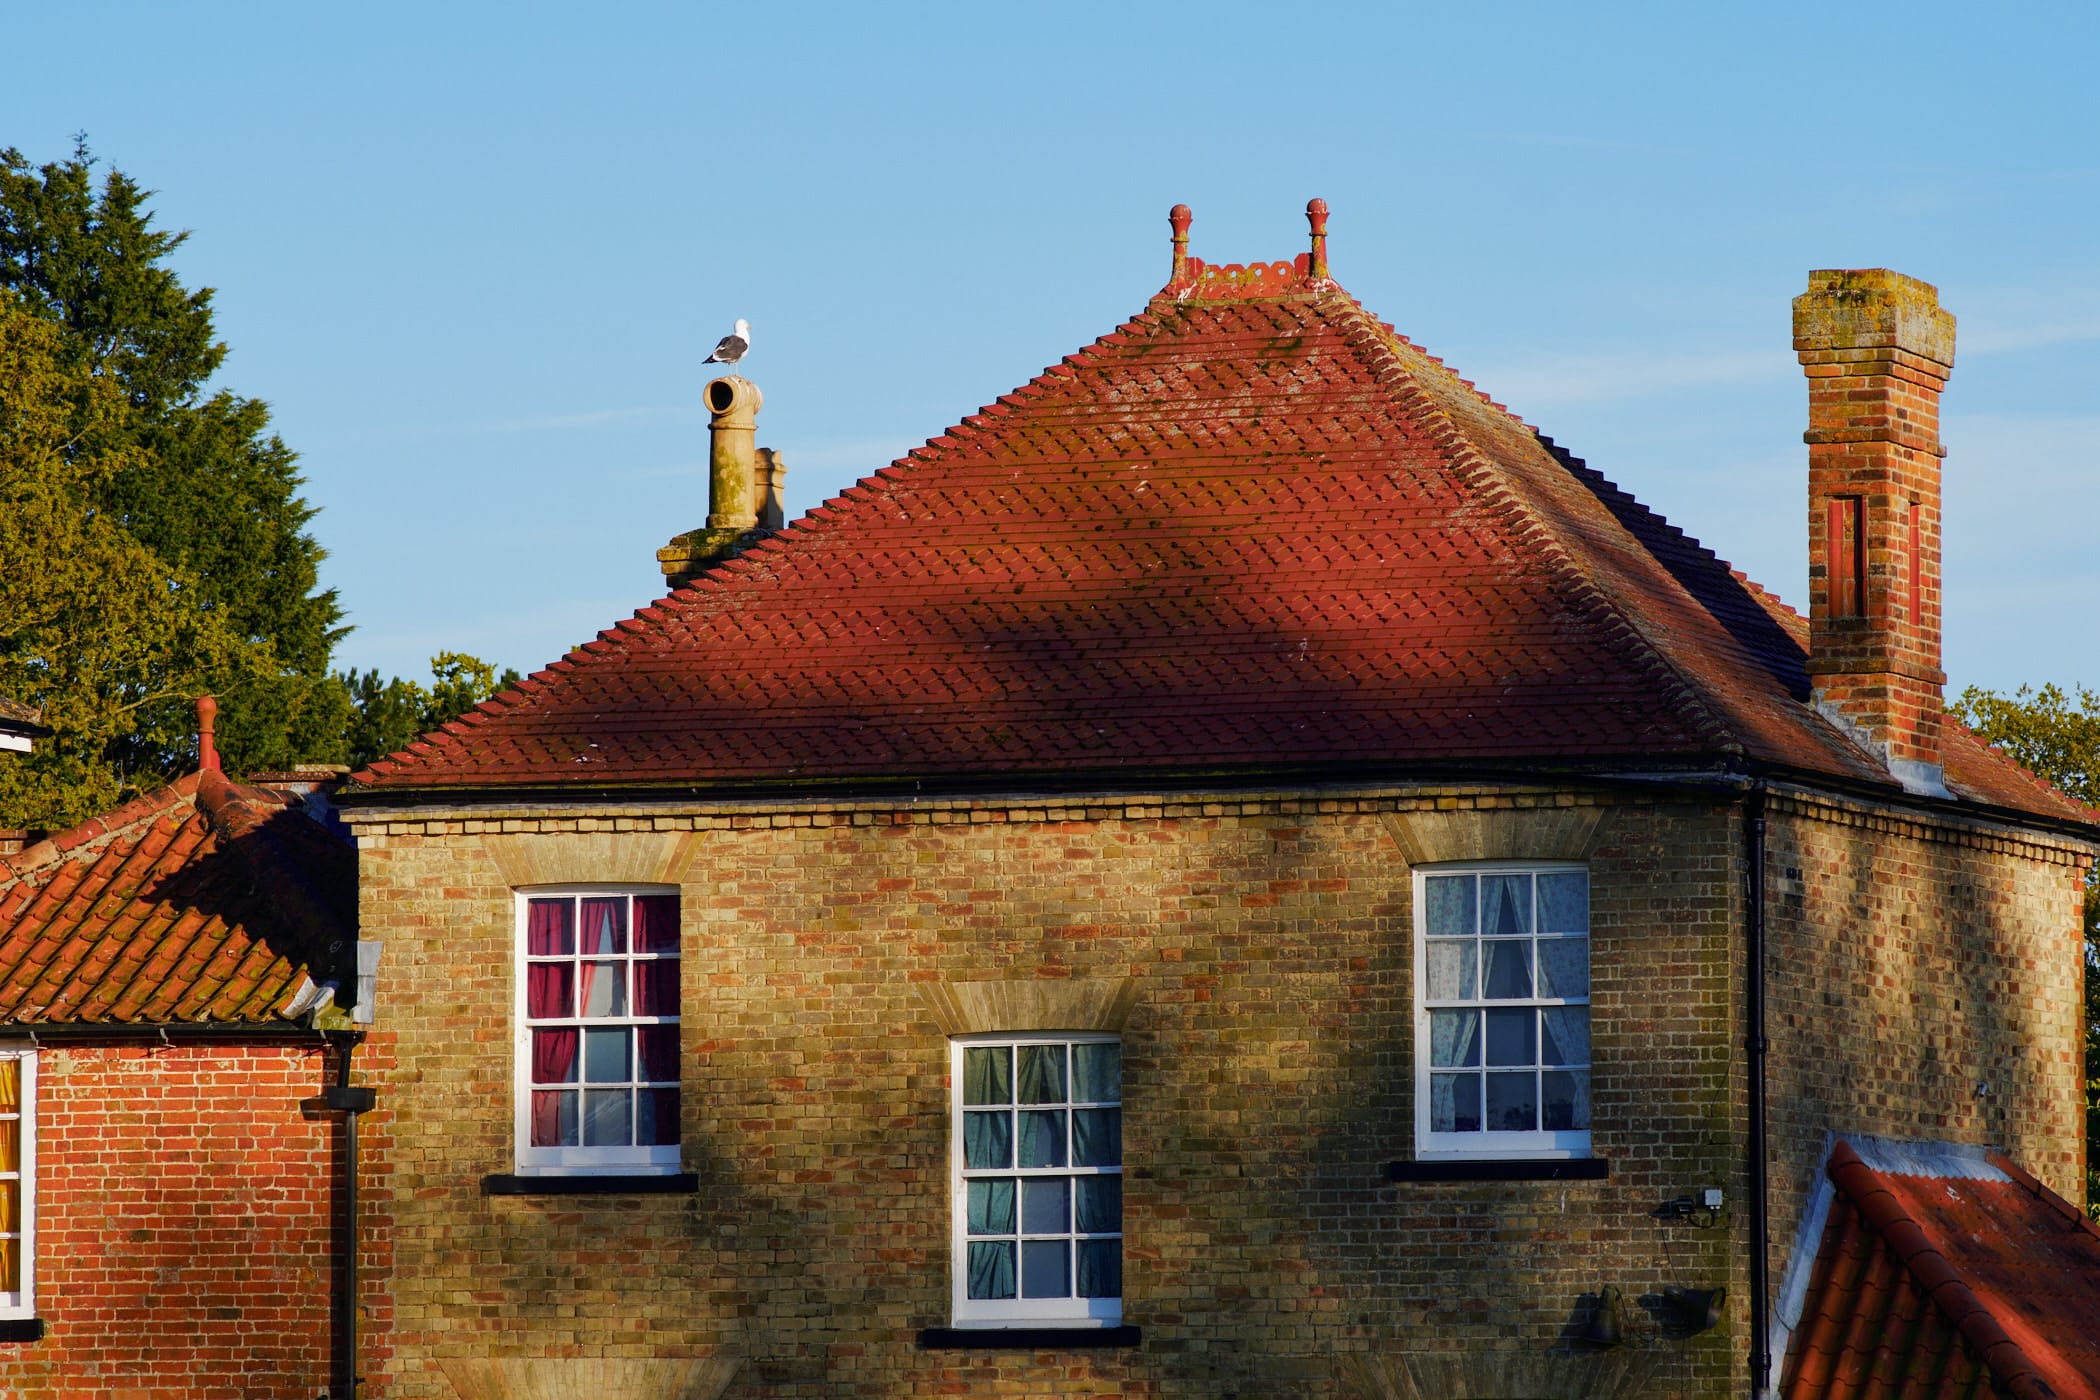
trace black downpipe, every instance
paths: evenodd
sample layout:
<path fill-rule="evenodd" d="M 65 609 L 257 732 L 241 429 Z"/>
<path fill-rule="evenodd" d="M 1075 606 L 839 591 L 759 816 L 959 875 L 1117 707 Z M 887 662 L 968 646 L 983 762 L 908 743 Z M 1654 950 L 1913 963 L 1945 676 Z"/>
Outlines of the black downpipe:
<path fill-rule="evenodd" d="M 359 1036 L 341 1040 L 335 1084 L 323 1092 L 328 1108 L 344 1113 L 344 1181 L 340 1216 L 334 1327 L 336 1345 L 331 1367 L 331 1393 L 335 1400 L 354 1400 L 359 1387 L 357 1338 L 358 1280 L 358 1118 L 374 1106 L 375 1090 L 351 1085 L 352 1055 Z"/>
<path fill-rule="evenodd" d="M 1745 798 L 1748 877 L 1747 906 L 1747 1046 L 1749 1053 L 1748 1091 L 1752 1232 L 1750 1270 L 1752 1341 L 1750 1358 L 1753 1400 L 1763 1400 L 1770 1393 L 1771 1377 L 1769 1298 L 1768 1139 L 1765 1079 L 1768 1047 L 1765 984 L 1765 906 L 1767 823 L 1764 786 L 1757 784 Z"/>

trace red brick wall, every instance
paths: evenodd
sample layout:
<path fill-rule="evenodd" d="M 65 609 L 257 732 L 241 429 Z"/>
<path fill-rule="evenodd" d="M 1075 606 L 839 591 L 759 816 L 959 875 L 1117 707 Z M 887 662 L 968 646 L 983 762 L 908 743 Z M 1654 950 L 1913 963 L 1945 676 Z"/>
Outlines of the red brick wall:
<path fill-rule="evenodd" d="M 325 1073 L 318 1048 L 185 1046 L 44 1048 L 38 1059 L 36 1304 L 48 1330 L 37 1343 L 0 1343 L 0 1397 L 192 1397 L 196 1400 L 315 1400 L 329 1385 L 332 1121 L 304 1119 L 299 1102 L 319 1093 Z"/>

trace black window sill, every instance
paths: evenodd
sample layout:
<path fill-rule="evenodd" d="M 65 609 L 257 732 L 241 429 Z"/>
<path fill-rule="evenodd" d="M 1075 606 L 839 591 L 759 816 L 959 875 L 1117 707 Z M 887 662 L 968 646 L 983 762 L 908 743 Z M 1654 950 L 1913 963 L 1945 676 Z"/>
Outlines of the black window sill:
<path fill-rule="evenodd" d="M 666 1174 L 527 1175 L 491 1174 L 482 1178 L 482 1195 L 495 1196 L 629 1195 L 634 1194 L 695 1194 L 699 1190 L 696 1173 Z"/>
<path fill-rule="evenodd" d="M 1141 1343 L 1141 1329 L 1130 1324 L 1112 1327 L 1078 1328 L 1039 1327 L 1035 1328 L 925 1328 L 918 1334 L 919 1349 L 988 1351 L 1097 1349 L 1138 1347 Z"/>
<path fill-rule="evenodd" d="M 1608 1178 L 1609 1158 L 1435 1160 L 1397 1161 L 1388 1162 L 1385 1169 L 1388 1182 L 1401 1183 L 1598 1180 Z"/>
<path fill-rule="evenodd" d="M 23 1343 L 40 1341 L 45 1335 L 45 1321 L 40 1317 L 23 1319 L 0 1320 L 0 1343 Z"/>

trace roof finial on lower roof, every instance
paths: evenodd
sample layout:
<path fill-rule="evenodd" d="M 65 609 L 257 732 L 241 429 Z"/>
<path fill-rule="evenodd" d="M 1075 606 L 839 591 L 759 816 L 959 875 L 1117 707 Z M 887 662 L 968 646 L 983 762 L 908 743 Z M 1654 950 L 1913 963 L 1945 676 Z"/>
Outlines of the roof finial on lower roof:
<path fill-rule="evenodd" d="M 1325 279 L 1329 276 L 1326 246 L 1328 207 L 1324 199 L 1314 198 L 1305 206 L 1311 232 L 1311 248 L 1309 277 L 1313 279 Z"/>
<path fill-rule="evenodd" d="M 1192 221 L 1192 212 L 1187 204 L 1176 204 L 1170 211 L 1170 224 L 1172 228 L 1172 261 L 1170 285 L 1177 285 L 1187 280 L 1188 262 L 1188 230 Z"/>
<path fill-rule="evenodd" d="M 220 771 L 221 761 L 215 745 L 215 720 L 218 706 L 214 697 L 208 694 L 199 696 L 196 702 L 198 718 L 198 769 L 200 773 Z"/>

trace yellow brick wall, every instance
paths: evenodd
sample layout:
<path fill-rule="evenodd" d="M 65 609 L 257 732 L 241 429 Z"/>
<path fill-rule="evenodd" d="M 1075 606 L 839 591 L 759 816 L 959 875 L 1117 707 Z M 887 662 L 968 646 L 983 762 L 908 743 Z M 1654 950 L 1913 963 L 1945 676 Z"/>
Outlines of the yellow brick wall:
<path fill-rule="evenodd" d="M 737 1356 L 727 1397 L 1406 1396 L 1496 1356 L 1566 1378 L 1611 1369 L 1592 1395 L 1724 1395 L 1741 1388 L 1747 1305 L 1740 928 L 1742 831 L 1734 804 L 1440 788 L 1351 794 L 868 806 L 359 813 L 365 936 L 386 943 L 370 1064 L 383 1067 L 382 1112 L 368 1118 L 370 1228 L 393 1252 L 374 1256 L 366 1370 L 374 1397 L 449 1397 L 437 1359 L 495 1353 L 557 1357 Z M 1612 1162 L 1603 1182 L 1387 1184 L 1383 1165 L 1413 1152 L 1411 881 L 1391 815 L 1606 807 L 1591 837 L 1596 1151 Z M 948 1323 L 947 1047 L 921 983 L 1064 978 L 1132 979 L 1138 992 L 1125 1028 L 1126 1320 L 1144 1329 L 1143 1347 L 1090 1354 L 919 1351 L 917 1330 Z M 667 863 L 683 893 L 685 1162 L 702 1180 L 698 1196 L 484 1198 L 479 1179 L 511 1164 L 512 889 L 528 850 L 586 852 L 625 873 Z M 1694 1339 L 1663 1335 L 1652 1307 L 1663 1285 L 1730 1286 L 1730 1321 Z M 1631 1343 L 1599 1359 L 1568 1354 L 1584 1295 L 1607 1283 L 1627 1297 Z M 1727 1189 L 1731 1206 L 1711 1231 L 1653 1218 L 1658 1201 L 1709 1185 Z M 2062 1137 L 2069 1068 L 2051 1072 L 2033 1130 Z"/>

